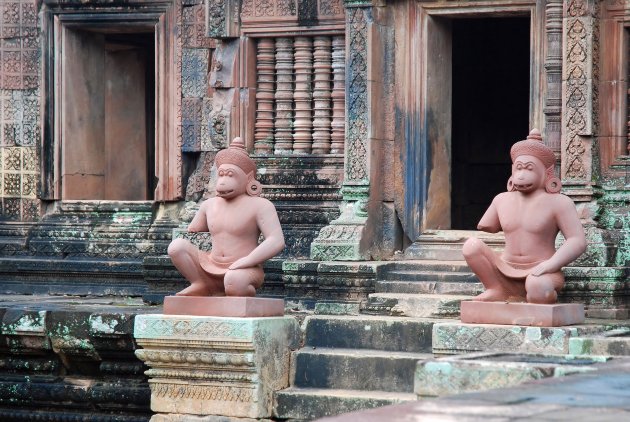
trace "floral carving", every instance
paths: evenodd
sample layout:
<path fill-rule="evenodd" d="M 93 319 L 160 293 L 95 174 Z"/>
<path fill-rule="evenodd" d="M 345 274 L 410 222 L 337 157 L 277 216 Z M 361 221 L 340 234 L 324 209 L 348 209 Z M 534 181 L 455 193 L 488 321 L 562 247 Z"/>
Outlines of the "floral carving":
<path fill-rule="evenodd" d="M 348 28 L 351 48 L 348 66 L 349 91 L 348 100 L 348 129 L 347 140 L 348 150 L 346 167 L 347 181 L 356 181 L 367 180 L 367 122 L 368 118 L 367 101 L 367 24 L 365 13 L 370 13 L 360 8 L 354 8 L 349 11 L 348 19 L 349 23 Z"/>

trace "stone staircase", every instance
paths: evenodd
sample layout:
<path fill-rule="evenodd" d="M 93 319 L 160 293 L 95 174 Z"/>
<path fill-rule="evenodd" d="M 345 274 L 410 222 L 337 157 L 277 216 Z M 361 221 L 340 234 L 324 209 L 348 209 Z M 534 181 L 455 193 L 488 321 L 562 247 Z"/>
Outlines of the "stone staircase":
<path fill-rule="evenodd" d="M 441 318 L 458 317 L 461 300 L 468 299 L 483 291 L 483 287 L 477 278 L 470 270 L 464 261 L 441 261 L 418 260 L 414 261 L 403 261 L 389 264 L 380 270 L 382 275 L 375 285 L 375 293 L 369 295 L 369 299 L 363 311 L 365 314 L 382 315 L 391 315 L 424 318 Z"/>
<path fill-rule="evenodd" d="M 291 387 L 276 394 L 274 413 L 277 418 L 296 421 L 307 420 L 362 409 L 372 408 L 417 399 L 413 393 L 415 368 L 418 361 L 432 358 L 431 349 L 432 345 L 431 334 L 435 320 L 415 318 L 401 318 L 389 316 L 333 316 L 316 315 L 305 318 L 305 346 L 292 355 Z"/>

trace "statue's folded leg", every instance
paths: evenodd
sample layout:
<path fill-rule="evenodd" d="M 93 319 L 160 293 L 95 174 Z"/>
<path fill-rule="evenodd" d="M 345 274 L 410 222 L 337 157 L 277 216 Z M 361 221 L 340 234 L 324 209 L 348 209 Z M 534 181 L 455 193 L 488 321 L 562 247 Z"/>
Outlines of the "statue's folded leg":
<path fill-rule="evenodd" d="M 219 294 L 223 296 L 221 277 L 218 278 L 209 274 L 200 266 L 199 257 L 199 249 L 189 241 L 185 239 L 179 238 L 172 241 L 168 249 L 168 254 L 177 270 L 192 284 L 176 294 L 180 296 L 206 296 Z"/>
<path fill-rule="evenodd" d="M 257 287 L 258 288 L 263 284 L 264 278 L 264 273 L 261 266 L 257 266 L 253 267 L 233 270 L 229 270 L 225 275 L 224 281 L 225 293 L 228 296 L 255 296 Z"/>
<path fill-rule="evenodd" d="M 469 238 L 465 243 L 463 247 L 463 254 L 466 261 L 470 268 L 478 277 L 486 290 L 482 293 L 474 298 L 474 300 L 483 301 L 502 301 L 504 300 L 517 301 L 525 300 L 525 290 L 523 280 L 512 279 L 507 277 L 498 270 L 496 262 L 499 258 L 496 253 L 480 240 L 475 238 Z"/>
<path fill-rule="evenodd" d="M 554 304 L 557 300 L 557 293 L 564 285 L 564 274 L 559 270 L 558 272 L 536 276 L 530 274 L 525 281 L 525 288 L 527 292 L 527 302 L 541 304 Z"/>

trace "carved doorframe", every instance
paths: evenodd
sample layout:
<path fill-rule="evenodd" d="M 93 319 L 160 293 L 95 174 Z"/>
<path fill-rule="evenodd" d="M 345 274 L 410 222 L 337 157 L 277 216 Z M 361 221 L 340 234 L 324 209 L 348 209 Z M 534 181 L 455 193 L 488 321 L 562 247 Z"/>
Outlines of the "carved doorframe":
<path fill-rule="evenodd" d="M 474 3 L 460 2 L 418 2 L 410 7 L 408 32 L 405 39 L 401 41 L 413 54 L 397 63 L 403 82 L 400 86 L 407 88 L 397 95 L 399 106 L 403 111 L 397 131 L 400 140 L 403 195 L 401 204 L 404 230 L 413 242 L 425 231 L 434 228 L 436 221 L 450 215 L 450 203 L 431 201 L 438 196 L 432 194 L 450 186 L 450 94 L 450 19 L 458 17 L 486 17 L 529 16 L 531 20 L 530 45 L 530 106 L 529 119 L 531 127 L 546 128 L 544 112 L 546 86 L 544 82 L 545 71 L 544 64 L 545 1 L 526 0 L 519 2 Z"/>
<path fill-rule="evenodd" d="M 606 51 L 606 55 L 601 61 L 599 77 L 599 97 L 605 99 L 597 105 L 599 112 L 599 125 L 598 141 L 601 173 L 604 177 L 614 179 L 624 179 L 630 163 L 627 159 L 630 153 L 628 149 L 630 128 L 628 124 L 628 118 L 630 114 L 628 110 L 628 89 L 630 85 L 628 81 L 630 56 L 630 4 L 626 2 L 603 3 L 601 21 L 600 40 L 594 39 L 593 42 L 600 42 L 600 50 Z M 594 60 L 601 59 L 599 54 Z"/>
<path fill-rule="evenodd" d="M 42 86 L 42 106 L 43 126 L 42 130 L 40 198 L 46 200 L 63 200 L 61 193 L 61 154 L 63 146 L 60 117 L 62 97 L 61 92 L 61 35 L 64 29 L 74 27 L 82 28 L 111 27 L 116 25 L 121 27 L 146 26 L 153 28 L 155 36 L 156 71 L 155 86 L 155 176 L 158 180 L 154 194 L 154 201 L 178 200 L 183 196 L 181 142 L 181 30 L 181 0 L 130 0 L 122 7 L 105 0 L 88 0 L 79 4 L 69 5 L 63 0 L 44 0 L 42 19 L 42 67 L 43 71 Z"/>

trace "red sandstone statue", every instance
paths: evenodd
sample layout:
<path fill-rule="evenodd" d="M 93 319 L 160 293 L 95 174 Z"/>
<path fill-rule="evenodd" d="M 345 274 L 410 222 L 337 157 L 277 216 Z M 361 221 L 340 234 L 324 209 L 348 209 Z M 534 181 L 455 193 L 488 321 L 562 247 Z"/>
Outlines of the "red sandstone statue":
<path fill-rule="evenodd" d="M 266 199 L 259 197 L 262 187 L 256 179 L 256 165 L 249 156 L 241 139 L 237 137 L 232 142 L 230 147 L 219 152 L 216 157 L 215 164 L 218 168 L 218 177 L 216 185 L 216 196 L 203 202 L 188 228 L 189 232 L 210 232 L 212 241 L 212 248 L 210 252 L 201 251 L 189 241 L 181 238 L 173 240 L 169 246 L 168 253 L 176 267 L 192 285 L 176 294 L 180 296 L 255 296 L 256 290 L 264 282 L 263 263 L 277 254 L 284 248 L 284 237 L 274 205 Z M 258 244 L 260 233 L 264 235 L 264 241 Z"/>
<path fill-rule="evenodd" d="M 463 247 L 463 254 L 469 266 L 487 290 L 474 299 L 480 301 L 524 301 L 540 304 L 554 304 L 557 299 L 557 292 L 564 286 L 564 277 L 560 269 L 581 255 L 586 249 L 585 234 L 573 203 L 567 196 L 558 193 L 561 188 L 560 180 L 554 176 L 555 157 L 552 150 L 544 145 L 539 130 L 533 129 L 526 140 L 515 143 L 511 149 L 512 175 L 508 182 L 508 191 L 497 195 L 479 222 L 478 230 L 494 233 L 504 230 L 505 237 L 505 251 L 500 255 L 494 252 L 483 242 L 475 238 L 468 239 Z M 567 240 L 556 252 L 555 239 L 560 230 Z"/>

